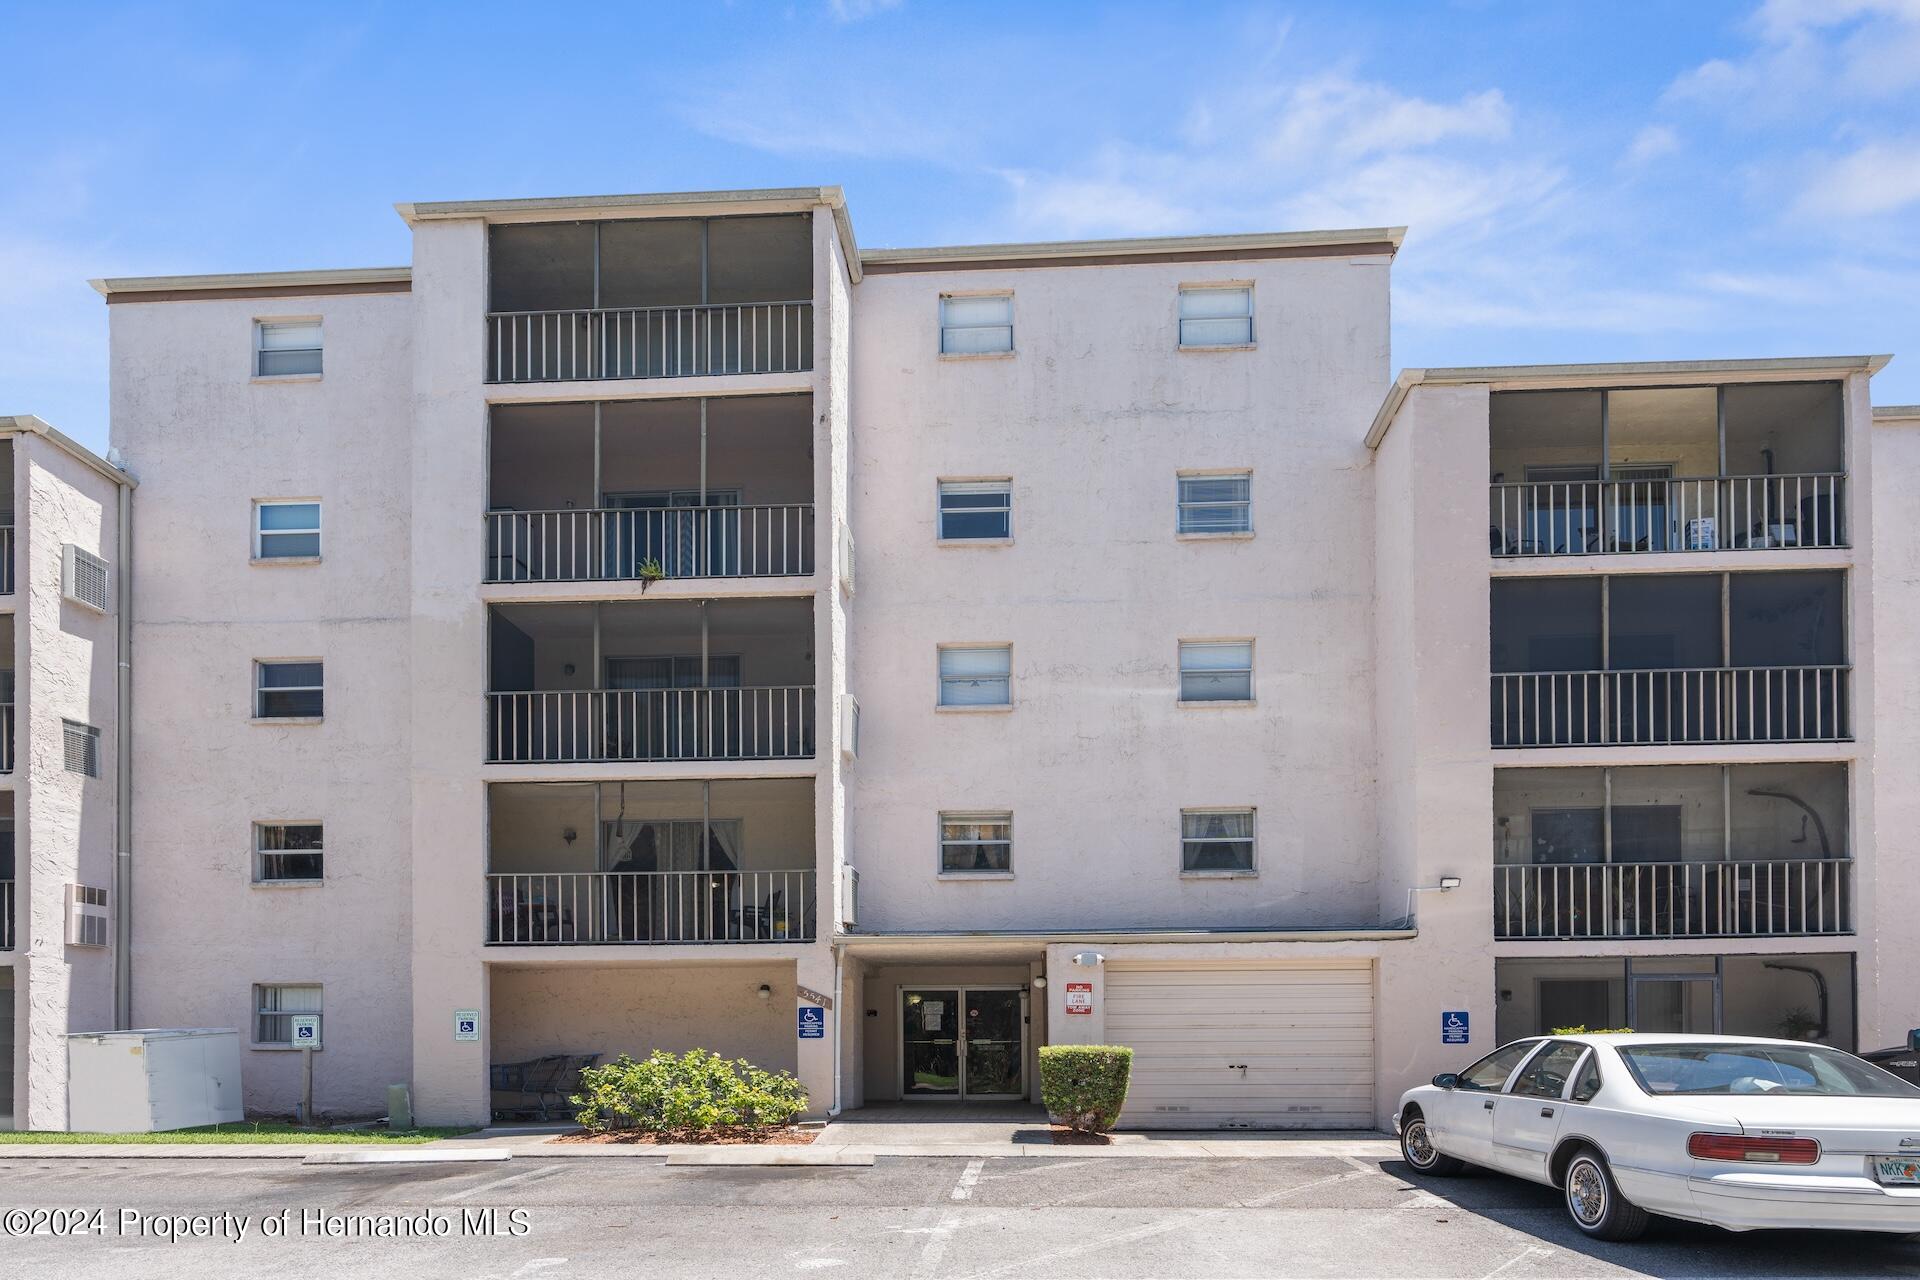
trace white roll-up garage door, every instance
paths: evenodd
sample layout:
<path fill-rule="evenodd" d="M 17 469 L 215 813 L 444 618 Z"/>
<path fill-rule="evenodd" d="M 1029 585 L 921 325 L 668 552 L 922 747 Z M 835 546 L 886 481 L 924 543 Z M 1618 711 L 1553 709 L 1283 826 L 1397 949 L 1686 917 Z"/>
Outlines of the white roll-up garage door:
<path fill-rule="evenodd" d="M 1109 964 L 1105 976 L 1105 1034 L 1107 1042 L 1135 1049 L 1130 1091 L 1120 1124 L 1130 1128 L 1369 1129 L 1373 1127 L 1373 975 L 1369 961 L 1243 968 Z"/>

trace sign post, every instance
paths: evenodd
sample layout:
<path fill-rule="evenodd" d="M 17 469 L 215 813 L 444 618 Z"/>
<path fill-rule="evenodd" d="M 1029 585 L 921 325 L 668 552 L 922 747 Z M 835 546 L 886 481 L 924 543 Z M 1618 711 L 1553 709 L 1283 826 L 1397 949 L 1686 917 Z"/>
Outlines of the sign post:
<path fill-rule="evenodd" d="M 309 1127 L 315 1124 L 313 1105 L 313 1051 L 320 1047 L 320 1019 L 318 1014 L 297 1014 L 290 1017 L 290 1034 L 292 1042 L 301 1052 L 302 1064 L 301 1123 Z"/>

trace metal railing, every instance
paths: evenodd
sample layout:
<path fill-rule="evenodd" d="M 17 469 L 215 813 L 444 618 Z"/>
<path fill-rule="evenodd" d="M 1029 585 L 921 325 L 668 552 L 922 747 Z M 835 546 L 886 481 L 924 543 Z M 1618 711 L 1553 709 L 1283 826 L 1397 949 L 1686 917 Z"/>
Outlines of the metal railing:
<path fill-rule="evenodd" d="M 12 595 L 15 591 L 14 551 L 15 541 L 15 529 L 12 524 L 0 525 L 0 594 Z"/>
<path fill-rule="evenodd" d="M 492 313 L 488 314 L 489 382 L 502 383 L 605 379 L 639 379 L 732 374 L 805 372 L 812 369 L 813 326 L 811 301 L 766 302 Z"/>
<path fill-rule="evenodd" d="M 487 516 L 487 582 L 637 580 L 646 566 L 655 565 L 665 578 L 718 578 L 795 576 L 814 571 L 814 512 L 812 504 L 490 512 Z"/>
<path fill-rule="evenodd" d="M 1645 552 L 1734 550 L 1788 547 L 1829 548 L 1848 546 L 1844 520 L 1845 473 L 1803 473 L 1763 476 L 1498 483 L 1490 484 L 1490 550 L 1495 557 Z"/>
<path fill-rule="evenodd" d="M 0 950 L 15 950 L 15 880 L 0 880 Z"/>
<path fill-rule="evenodd" d="M 529 763 L 811 758 L 815 752 L 815 689 L 811 686 L 507 692 L 489 694 L 489 763 Z"/>
<path fill-rule="evenodd" d="M 1518 864 L 1494 866 L 1495 937 L 1499 939 L 1558 938 L 1686 938 L 1836 935 L 1851 933 L 1852 862 L 1848 859 L 1794 859 L 1786 860 L 1584 864 Z"/>
<path fill-rule="evenodd" d="M 15 751 L 14 747 L 15 731 L 15 704 L 11 702 L 0 703 L 0 774 L 9 774 L 14 771 Z"/>
<path fill-rule="evenodd" d="M 816 932 L 815 872 L 808 870 L 710 871 L 487 874 L 488 943 L 499 945 L 585 945 L 596 944 L 757 943 L 813 940 Z"/>
<path fill-rule="evenodd" d="M 1496 748 L 1564 746 L 1847 741 L 1850 737 L 1848 666 L 1796 666 L 1520 673 L 1493 674 L 1491 678 L 1491 745 Z"/>

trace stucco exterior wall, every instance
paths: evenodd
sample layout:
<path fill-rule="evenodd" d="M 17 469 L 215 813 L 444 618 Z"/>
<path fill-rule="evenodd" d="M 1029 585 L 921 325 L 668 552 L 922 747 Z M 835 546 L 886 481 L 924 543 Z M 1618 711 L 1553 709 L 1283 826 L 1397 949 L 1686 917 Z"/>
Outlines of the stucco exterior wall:
<path fill-rule="evenodd" d="M 43 437 L 29 434 L 13 438 L 15 593 L 11 600 L 16 690 L 13 789 L 16 852 L 13 1051 L 16 1127 L 34 1129 L 64 1129 L 67 1115 L 66 1033 L 113 1026 L 113 948 L 69 946 L 66 940 L 66 889 L 73 883 L 112 890 L 115 860 L 115 617 L 63 599 L 61 591 L 63 545 L 71 543 L 106 560 L 115 574 L 118 532 L 117 485 Z M 98 727 L 100 777 L 92 778 L 65 769 L 63 719 Z"/>
<path fill-rule="evenodd" d="M 386 1086 L 408 1079 L 410 809 L 407 784 L 408 694 L 410 299 L 406 294 L 114 305 L 113 442 L 148 488 L 135 496 L 134 900 L 134 1025 L 235 1027 L 253 1044 L 256 984 L 315 983 L 322 987 L 324 1041 L 315 1065 L 315 1105 L 324 1112 L 382 1113 Z M 325 717 L 312 725 L 253 721 L 254 662 L 284 657 L 324 661 Z M 315 884 L 259 886 L 253 883 L 254 822 L 321 822 L 325 879 Z M 251 563 L 255 501 L 314 499 L 322 504 L 322 554 L 318 563 Z M 324 347 L 322 377 L 275 380 L 250 376 L 255 319 L 320 316 Z M 285 1112 L 299 1096 L 299 1055 L 281 1048 L 249 1048 L 242 1064 L 247 1106 Z"/>
<path fill-rule="evenodd" d="M 1372 483 L 1362 438 L 1387 376 L 1387 261 L 1330 259 L 870 275 L 859 286 L 854 330 L 853 529 L 861 560 L 850 640 L 864 716 L 861 760 L 850 773 L 859 824 L 853 836 L 864 930 L 1372 923 L 1378 895 L 1373 834 Z M 1180 875 L 1180 810 L 1241 806 L 1258 809 L 1258 875 L 1228 880 Z M 1012 810 L 1016 839 L 1011 879 L 966 882 L 937 876 L 936 823 L 941 810 Z M 1189 541 L 1175 536 L 1177 473 L 1225 467 L 1252 471 L 1254 537 Z M 1176 314 L 1181 283 L 1253 281 L 1257 349 L 1178 351 Z M 1013 710 L 959 713 L 936 711 L 937 648 L 944 643 L 1011 643 Z M 1177 707 L 1180 639 L 1253 638 L 1255 705 Z M 1007 546 L 937 543 L 936 492 L 941 478 L 1012 476 L 1013 538 Z M 1012 291 L 1016 355 L 995 359 L 942 359 L 937 350 L 941 292 Z"/>

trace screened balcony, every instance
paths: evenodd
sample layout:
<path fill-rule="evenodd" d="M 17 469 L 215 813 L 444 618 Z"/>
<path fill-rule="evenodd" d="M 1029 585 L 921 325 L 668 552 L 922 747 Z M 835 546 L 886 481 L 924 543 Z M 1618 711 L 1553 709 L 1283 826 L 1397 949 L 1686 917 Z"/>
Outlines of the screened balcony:
<path fill-rule="evenodd" d="M 1491 606 L 1491 742 L 1496 748 L 1697 743 L 1828 742 L 1850 739 L 1850 670 L 1846 656 L 1845 577 L 1838 571 L 1494 579 Z"/>
<path fill-rule="evenodd" d="M 489 582 L 522 582 L 800 576 L 813 572 L 815 544 L 811 397 L 782 396 L 495 406 L 491 416 L 488 514 L 486 518 L 486 575 Z"/>
<path fill-rule="evenodd" d="M 1496 392 L 1490 398 L 1490 550 L 1495 557 L 1846 546 L 1843 416 L 1839 382 L 1807 382 L 1696 387 Z"/>
<path fill-rule="evenodd" d="M 16 949 L 17 907 L 14 815 L 14 794 L 9 791 L 0 793 L 0 950 Z"/>
<path fill-rule="evenodd" d="M 1494 919 L 1498 939 L 1701 938 L 1835 935 L 1853 932 L 1846 766 L 1836 763 L 1760 765 L 1495 770 Z"/>
<path fill-rule="evenodd" d="M 14 547 L 15 520 L 12 508 L 14 447 L 11 439 L 0 440 L 0 595 L 11 595 L 15 592 Z"/>
<path fill-rule="evenodd" d="M 815 753 L 813 607 L 810 598 L 499 606 L 490 612 L 489 763 L 806 759 Z"/>
<path fill-rule="evenodd" d="M 812 940 L 816 928 L 814 790 L 810 778 L 718 781 L 496 784 L 489 788 L 489 846 L 486 894 L 489 945 L 521 946 L 775 943 Z"/>
<path fill-rule="evenodd" d="M 804 372 L 812 368 L 812 220 L 805 214 L 689 219 L 659 219 L 496 225 L 489 234 L 488 378 L 504 383 Z"/>

